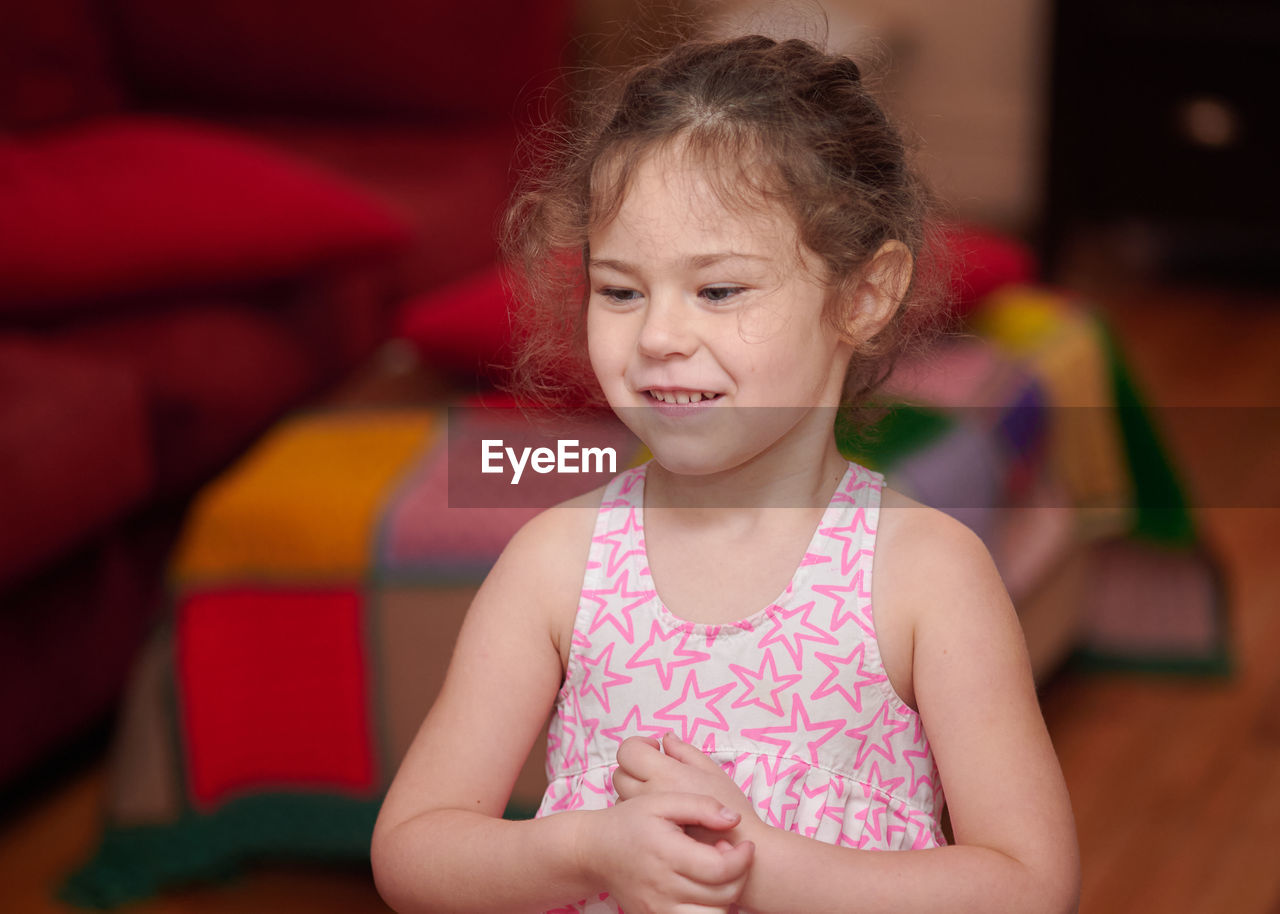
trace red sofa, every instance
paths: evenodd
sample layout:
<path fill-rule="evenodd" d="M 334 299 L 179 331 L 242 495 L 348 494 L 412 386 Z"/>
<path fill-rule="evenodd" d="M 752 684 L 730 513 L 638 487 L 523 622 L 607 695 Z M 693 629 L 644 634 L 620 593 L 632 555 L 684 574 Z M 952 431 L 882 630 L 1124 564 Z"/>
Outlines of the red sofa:
<path fill-rule="evenodd" d="M 402 303 L 493 262 L 495 218 L 511 186 L 511 158 L 522 129 L 546 100 L 535 91 L 553 72 L 567 43 L 568 2 L 466 4 L 409 0 L 364 5 L 350 0 L 14 0 L 0 9 L 0 705 L 8 713 L 0 744 L 0 785 L 7 785 L 108 712 L 162 599 L 160 571 L 187 498 L 277 417 L 338 381 L 392 331 Z"/>

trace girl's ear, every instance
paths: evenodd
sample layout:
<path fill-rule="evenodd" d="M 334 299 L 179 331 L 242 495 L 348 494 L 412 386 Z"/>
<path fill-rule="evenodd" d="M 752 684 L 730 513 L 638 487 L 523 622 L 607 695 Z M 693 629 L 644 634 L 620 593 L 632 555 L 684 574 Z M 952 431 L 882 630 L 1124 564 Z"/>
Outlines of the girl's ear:
<path fill-rule="evenodd" d="M 908 248 L 901 241 L 891 240 L 884 243 L 855 278 L 852 290 L 847 294 L 843 335 L 852 343 L 859 344 L 875 336 L 892 318 L 898 309 L 911 283 L 913 268 L 913 258 Z"/>

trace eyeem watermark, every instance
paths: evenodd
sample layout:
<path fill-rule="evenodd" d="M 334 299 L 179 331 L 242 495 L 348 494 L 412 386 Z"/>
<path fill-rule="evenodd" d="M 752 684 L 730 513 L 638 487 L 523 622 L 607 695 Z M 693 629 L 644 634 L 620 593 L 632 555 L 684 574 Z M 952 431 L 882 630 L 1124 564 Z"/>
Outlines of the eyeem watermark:
<path fill-rule="evenodd" d="M 518 485 L 527 467 L 539 474 L 617 473 L 617 454 L 613 447 L 580 447 L 578 439 L 557 440 L 555 448 L 545 447 L 516 449 L 505 445 L 503 439 L 482 439 L 481 472 L 485 474 L 503 474 L 506 470 L 504 462 L 510 465 L 513 472 L 510 485 Z"/>
<path fill-rule="evenodd" d="M 850 459 L 882 469 L 891 485 L 933 508 L 952 509 L 1124 508 L 1143 531 L 1190 531 L 1193 508 L 1280 508 L 1280 475 L 1271 468 L 1280 449 L 1280 405 L 1053 407 L 1038 389 L 997 406 L 870 408 L 831 416 L 837 443 Z M 581 411 L 568 415 L 502 406 L 448 406 L 446 459 L 424 461 L 422 487 L 444 485 L 450 508 L 545 509 L 571 500 L 654 456 L 611 410 Z M 1066 476 L 1079 449 L 1074 440 L 1089 443 L 1088 468 L 1102 460 L 1115 471 Z M 762 422 L 773 407 L 735 407 L 725 421 Z M 1169 447 L 1196 442 L 1218 443 L 1195 451 L 1196 461 L 1184 467 Z M 794 499 L 778 507 L 801 507 Z"/>

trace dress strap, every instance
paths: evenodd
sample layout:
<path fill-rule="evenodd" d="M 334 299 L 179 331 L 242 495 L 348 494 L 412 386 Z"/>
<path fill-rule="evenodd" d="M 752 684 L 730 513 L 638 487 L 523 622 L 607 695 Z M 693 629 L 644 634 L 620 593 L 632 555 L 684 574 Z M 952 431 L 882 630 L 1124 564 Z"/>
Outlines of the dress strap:
<path fill-rule="evenodd" d="M 603 587 L 616 571 L 618 557 L 630 549 L 618 541 L 621 534 L 637 538 L 643 535 L 638 522 L 645 472 L 648 464 L 642 464 L 614 477 L 605 487 L 596 519 L 583 581 L 583 592 Z"/>

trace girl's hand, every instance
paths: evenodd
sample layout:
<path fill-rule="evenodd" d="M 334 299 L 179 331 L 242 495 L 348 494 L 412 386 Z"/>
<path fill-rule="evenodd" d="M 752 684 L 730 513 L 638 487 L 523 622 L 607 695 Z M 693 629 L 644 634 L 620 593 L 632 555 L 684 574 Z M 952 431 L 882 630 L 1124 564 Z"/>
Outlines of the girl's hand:
<path fill-rule="evenodd" d="M 754 846 L 750 841 L 735 845 L 723 839 L 710 843 L 703 843 L 686 834 L 685 827 L 697 827 L 711 834 L 732 830 L 741 817 L 710 796 L 670 792 L 653 794 L 611 807 L 585 820 L 580 854 L 586 868 L 628 914 L 727 914 L 740 898 L 754 857 Z"/>
<path fill-rule="evenodd" d="M 613 773 L 613 785 L 621 801 L 662 792 L 691 793 L 712 797 L 740 815 L 740 824 L 727 834 L 711 834 L 696 828 L 689 829 L 690 835 L 711 844 L 725 836 L 734 843 L 750 840 L 755 829 L 764 826 L 756 814 L 749 799 L 720 765 L 692 745 L 668 732 L 662 743 L 647 737 L 631 737 L 623 742 L 617 752 L 618 767 Z"/>

